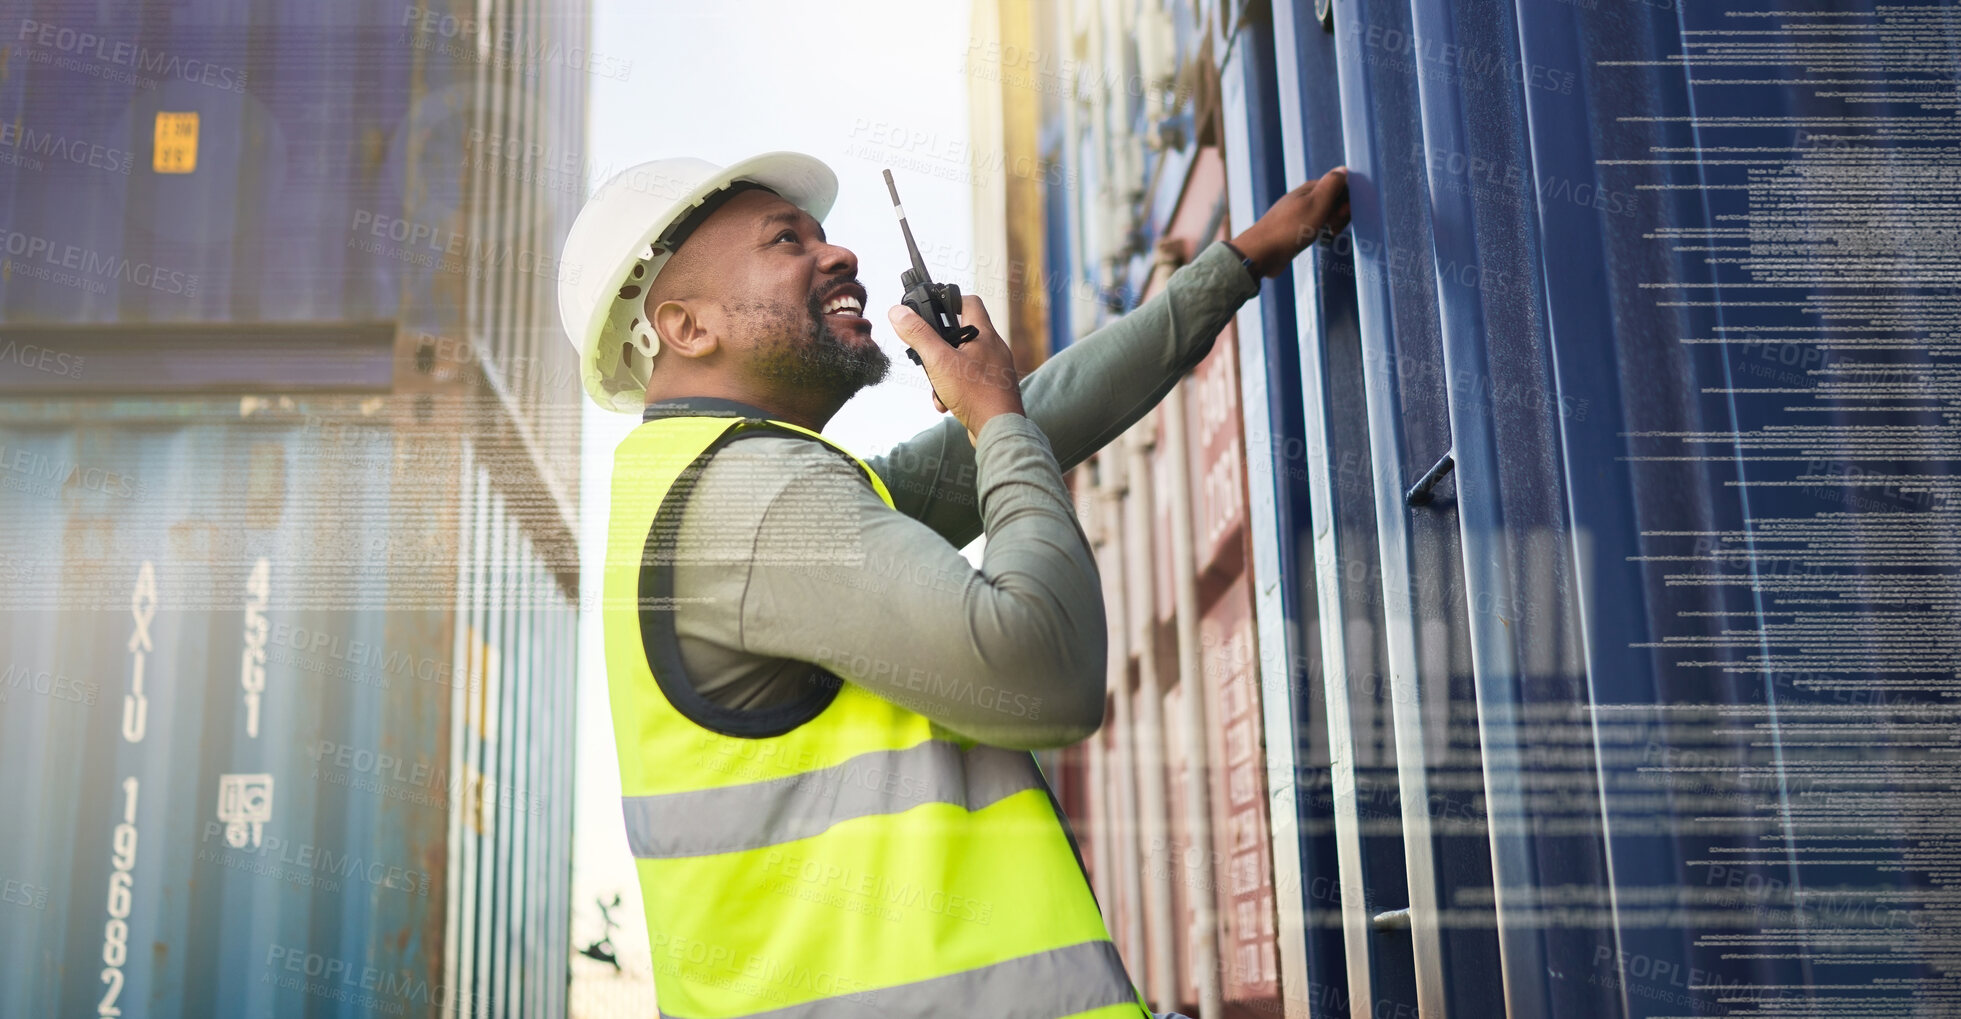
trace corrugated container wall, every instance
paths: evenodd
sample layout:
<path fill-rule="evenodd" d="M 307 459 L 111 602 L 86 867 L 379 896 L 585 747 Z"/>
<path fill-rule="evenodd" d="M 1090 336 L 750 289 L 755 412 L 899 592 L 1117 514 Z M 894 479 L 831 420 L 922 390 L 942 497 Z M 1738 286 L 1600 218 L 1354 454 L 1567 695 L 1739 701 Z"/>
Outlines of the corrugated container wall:
<path fill-rule="evenodd" d="M 1358 890 L 1410 895 L 1408 942 L 1388 945 L 1369 906 L 1343 899 L 1354 1007 L 1532 1015 L 1938 1014 L 1955 1008 L 1939 947 L 1956 936 L 1938 864 L 1957 831 L 1928 798 L 1954 771 L 1919 733 L 1952 725 L 1959 642 L 1954 600 L 1953 249 L 1931 225 L 1954 221 L 1960 15 L 1949 4 L 1849 5 L 1811 14 L 1772 5 L 1492 3 L 1472 11 L 1435 2 L 1336 3 L 1327 28 L 1280 4 L 1240 39 L 1249 69 L 1272 60 L 1287 183 L 1339 159 L 1353 169 L 1353 240 L 1295 264 L 1301 358 L 1320 590 L 1337 591 L 1359 562 L 1380 573 L 1380 610 L 1333 597 L 1320 604 L 1334 757 L 1362 735 L 1331 720 L 1381 694 L 1330 642 L 1380 619 L 1403 829 L 1403 875 L 1374 860 Z M 1339 447 L 1368 452 L 1373 525 L 1350 530 L 1338 517 L 1360 485 L 1339 473 Z M 1369 825 L 1341 803 L 1335 831 L 1343 854 Z M 1425 498 L 1409 494 L 1437 464 L 1454 468 Z M 1331 82 L 1341 130 L 1327 130 Z"/>
<path fill-rule="evenodd" d="M 5 613 L 0 619 L 0 809 L 20 831 L 0 849 L 0 1015 L 563 1015 L 568 953 L 578 383 L 553 312 L 560 242 L 582 195 L 585 79 L 622 70 L 589 50 L 584 10 L 534 2 L 455 5 L 8 3 L 0 85 L 0 514 Z"/>
<path fill-rule="evenodd" d="M 1353 0 L 1057 5 L 1039 13 L 1022 81 L 1042 94 L 1046 289 L 1055 347 L 1143 300 L 1199 242 L 1241 230 L 1283 194 L 1337 164 L 1349 166 L 1354 229 L 1308 251 L 1242 309 L 1221 347 L 1149 419 L 1072 479 L 1106 579 L 1113 628 L 1110 723 L 1055 770 L 1118 946 L 1154 1005 L 1202 1015 L 1379 1016 L 1935 1015 L 1952 1013 L 1951 737 L 1960 643 L 1955 376 L 1961 12 L 1933 1 L 1804 12 L 1762 3 Z M 1247 744 L 1263 764 L 1260 813 L 1239 815 Z M 1222 407 L 1240 427 L 1208 427 Z"/>

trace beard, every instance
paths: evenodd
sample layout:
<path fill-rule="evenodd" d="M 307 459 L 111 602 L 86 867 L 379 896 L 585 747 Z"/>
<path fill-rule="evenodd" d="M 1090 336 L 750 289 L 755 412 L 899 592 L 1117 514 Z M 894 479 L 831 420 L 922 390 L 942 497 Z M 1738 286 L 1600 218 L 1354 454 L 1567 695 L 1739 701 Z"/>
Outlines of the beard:
<path fill-rule="evenodd" d="M 862 389 L 884 380 L 890 368 L 890 359 L 875 342 L 859 343 L 836 334 L 825 319 L 817 295 L 813 294 L 804 308 L 793 310 L 785 306 L 748 305 L 737 308 L 755 323 L 759 334 L 751 364 L 753 377 L 778 387 L 820 397 L 840 405 Z"/>

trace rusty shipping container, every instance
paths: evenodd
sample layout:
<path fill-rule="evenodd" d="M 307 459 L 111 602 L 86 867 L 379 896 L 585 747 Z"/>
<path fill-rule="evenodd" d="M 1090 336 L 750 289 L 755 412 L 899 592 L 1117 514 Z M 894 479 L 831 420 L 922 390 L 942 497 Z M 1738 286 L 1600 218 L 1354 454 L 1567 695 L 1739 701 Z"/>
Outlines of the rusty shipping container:
<path fill-rule="evenodd" d="M 0 1016 L 563 1015 L 568 967 L 579 388 L 552 311 L 559 242 L 581 197 L 585 79 L 596 73 L 580 5 L 194 3 L 7 4 L 0 113 L 0 579 L 0 810 L 20 832 L 0 847 Z"/>
<path fill-rule="evenodd" d="M 1281 1007 L 1281 934 L 1270 819 L 1257 605 L 1238 333 L 1230 323 L 1186 380 L 1139 424 L 1071 474 L 1080 516 L 1098 557 L 1111 627 L 1107 724 L 1095 737 L 1050 758 L 1059 800 L 1072 819 L 1104 916 L 1128 968 L 1154 1008 L 1210 1017 L 1277 1014 Z M 1007 251 L 988 254 L 1017 269 L 1005 295 L 1021 333 L 1044 334 L 1055 349 L 1152 296 L 1176 268 L 1231 230 L 1217 80 L 1211 55 L 1215 7 L 1028 3 L 976 3 L 975 32 L 1000 40 L 976 75 L 976 124 L 1001 124 L 1001 136 L 975 137 L 976 151 L 1000 151 L 1003 165 L 1030 168 L 976 199 L 976 209 L 1007 211 Z"/>
<path fill-rule="evenodd" d="M 1254 1015 L 1278 1005 L 1276 925 L 1258 674 L 1236 345 L 1230 324 L 1172 398 L 1075 474 L 1110 595 L 1113 672 L 1109 722 L 1100 739 L 1067 752 L 1069 763 L 1103 776 L 1103 812 L 1079 814 L 1116 884 L 1104 905 L 1127 961 L 1155 1003 L 1196 1013 L 1211 993 L 1227 1015 Z M 1200 150 L 1187 172 L 1186 190 L 1165 231 L 1159 270 L 1141 297 L 1148 299 L 1172 268 L 1223 229 L 1215 212 L 1225 184 L 1217 150 Z"/>
<path fill-rule="evenodd" d="M 1094 740 L 1060 754 L 1061 799 L 1075 820 L 1109 925 L 1128 964 L 1154 1006 L 1197 1014 L 1268 1015 L 1280 1005 L 1276 911 L 1255 620 L 1237 343 L 1230 323 L 1172 397 L 1072 475 L 1086 529 L 1097 546 L 1112 623 L 1111 702 L 1106 727 Z M 1149 299 L 1175 267 L 1224 233 L 1225 173 L 1218 146 L 1204 146 L 1174 168 L 1177 190 L 1161 233 L 1155 267 L 1137 300 Z"/>

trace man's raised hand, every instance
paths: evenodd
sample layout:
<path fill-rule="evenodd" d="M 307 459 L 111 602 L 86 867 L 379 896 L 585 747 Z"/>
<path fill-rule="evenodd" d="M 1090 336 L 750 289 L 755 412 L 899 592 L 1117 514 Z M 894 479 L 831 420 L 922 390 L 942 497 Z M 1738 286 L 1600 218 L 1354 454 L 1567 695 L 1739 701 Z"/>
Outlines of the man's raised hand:
<path fill-rule="evenodd" d="M 948 344 L 931 326 L 905 305 L 894 305 L 887 315 L 900 339 L 916 352 L 935 392 L 935 409 L 953 414 L 967 429 L 972 442 L 987 421 L 1001 413 L 1024 413 L 1011 347 L 995 330 L 980 298 L 970 294 L 962 297 L 961 322 L 975 327 L 980 335 L 956 348 Z"/>
<path fill-rule="evenodd" d="M 1257 222 L 1232 239 L 1233 246 L 1251 259 L 1262 277 L 1274 277 L 1297 255 L 1324 233 L 1329 236 L 1337 234 L 1349 224 L 1346 167 L 1336 167 L 1318 179 L 1302 185 L 1279 198 Z"/>

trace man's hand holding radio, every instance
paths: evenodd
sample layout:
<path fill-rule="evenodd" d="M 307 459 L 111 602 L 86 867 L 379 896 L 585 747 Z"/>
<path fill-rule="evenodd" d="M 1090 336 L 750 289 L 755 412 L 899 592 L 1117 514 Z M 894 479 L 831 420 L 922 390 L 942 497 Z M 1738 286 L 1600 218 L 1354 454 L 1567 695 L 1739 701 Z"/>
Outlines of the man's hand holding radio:
<path fill-rule="evenodd" d="M 970 294 L 962 297 L 960 323 L 976 327 L 980 335 L 958 347 L 951 346 L 920 316 L 905 305 L 894 305 L 887 316 L 901 340 L 916 352 L 934 390 L 934 405 L 937 410 L 952 413 L 967 429 L 972 442 L 987 421 L 1002 413 L 1025 413 L 1011 349 L 994 328 L 980 298 Z"/>

